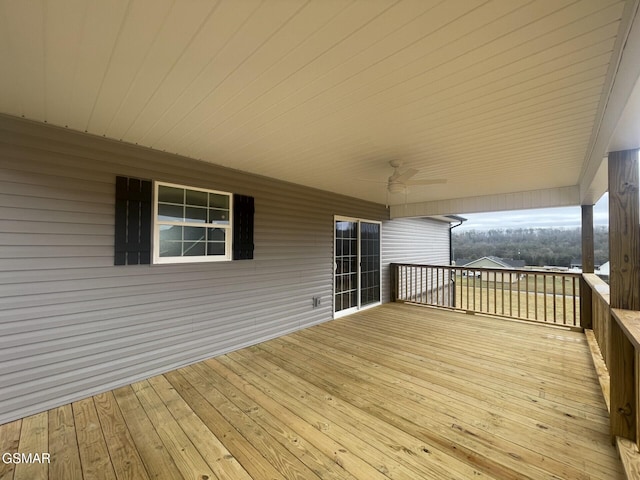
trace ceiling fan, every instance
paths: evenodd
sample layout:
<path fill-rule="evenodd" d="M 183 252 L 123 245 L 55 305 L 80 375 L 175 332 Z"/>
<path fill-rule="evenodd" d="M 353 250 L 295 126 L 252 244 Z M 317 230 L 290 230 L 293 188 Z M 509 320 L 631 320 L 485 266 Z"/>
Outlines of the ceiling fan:
<path fill-rule="evenodd" d="M 387 181 L 387 189 L 390 194 L 406 193 L 409 186 L 442 184 L 446 183 L 446 179 L 436 179 L 414 180 L 410 179 L 420 172 L 418 170 L 411 168 L 401 171 L 402 166 L 402 162 L 398 160 L 391 160 L 389 163 L 394 170 L 392 174 Z"/>

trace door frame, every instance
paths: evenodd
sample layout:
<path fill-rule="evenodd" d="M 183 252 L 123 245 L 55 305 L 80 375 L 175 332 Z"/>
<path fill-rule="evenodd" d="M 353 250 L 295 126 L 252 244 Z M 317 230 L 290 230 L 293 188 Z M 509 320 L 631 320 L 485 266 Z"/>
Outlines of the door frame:
<path fill-rule="evenodd" d="M 332 294 L 333 318 L 337 318 L 370 308 L 381 305 L 382 301 L 382 222 L 364 218 L 335 215 L 332 222 L 333 236 L 333 253 Z M 336 312 L 336 303 L 335 299 L 336 293 L 336 273 L 337 269 L 336 242 L 336 221 L 352 222 L 357 224 L 357 305 L 344 310 Z M 379 255 L 380 260 L 378 265 L 379 281 L 379 292 L 380 300 L 363 306 L 361 304 L 361 275 L 362 271 L 361 256 L 361 223 L 367 223 L 379 225 L 380 240 L 379 245 L 380 250 Z"/>

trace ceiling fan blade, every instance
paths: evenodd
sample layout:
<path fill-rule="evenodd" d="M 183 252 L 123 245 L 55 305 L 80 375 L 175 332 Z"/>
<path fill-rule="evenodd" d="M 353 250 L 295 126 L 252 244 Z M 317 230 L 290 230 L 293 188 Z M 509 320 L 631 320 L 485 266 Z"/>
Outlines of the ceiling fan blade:
<path fill-rule="evenodd" d="M 418 185 L 426 185 L 443 184 L 447 183 L 447 179 L 429 179 L 427 180 L 417 180 L 405 182 L 407 186 Z"/>
<path fill-rule="evenodd" d="M 418 173 L 418 170 L 411 168 L 403 172 L 398 174 L 397 176 L 393 175 L 390 179 L 392 178 L 394 182 L 405 183 L 412 177 Z"/>
<path fill-rule="evenodd" d="M 357 178 L 356 181 L 361 182 L 375 183 L 380 184 L 385 184 L 385 186 L 388 182 L 385 180 L 367 179 L 361 178 Z"/>

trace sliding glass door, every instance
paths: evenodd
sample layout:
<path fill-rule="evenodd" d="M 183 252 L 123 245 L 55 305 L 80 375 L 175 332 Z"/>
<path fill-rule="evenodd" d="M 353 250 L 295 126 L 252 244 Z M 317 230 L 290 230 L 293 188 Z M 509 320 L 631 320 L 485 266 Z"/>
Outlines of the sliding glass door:
<path fill-rule="evenodd" d="M 334 264 L 334 311 L 336 316 L 348 314 L 365 307 L 380 304 L 381 269 L 380 262 L 380 233 L 381 223 L 344 217 L 336 217 L 334 223 L 335 237 Z"/>
<path fill-rule="evenodd" d="M 380 302 L 381 284 L 380 231 L 381 225 L 378 223 L 373 223 L 362 221 L 360 223 L 360 307 L 376 304 Z"/>

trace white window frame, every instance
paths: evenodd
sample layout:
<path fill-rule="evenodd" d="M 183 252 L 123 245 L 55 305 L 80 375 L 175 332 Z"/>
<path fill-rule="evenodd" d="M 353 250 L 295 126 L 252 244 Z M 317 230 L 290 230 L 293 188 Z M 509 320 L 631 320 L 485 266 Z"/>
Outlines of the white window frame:
<path fill-rule="evenodd" d="M 153 216 L 153 264 L 197 263 L 208 262 L 231 261 L 232 257 L 233 225 L 233 194 L 228 192 L 160 181 L 154 181 Z M 229 200 L 229 222 L 224 224 L 218 223 L 186 222 L 158 220 L 158 211 L 159 197 L 158 192 L 160 186 L 165 186 L 228 196 Z M 219 255 L 186 256 L 174 257 L 160 257 L 160 225 L 190 226 L 202 228 L 219 228 L 225 230 L 225 255 Z"/>

